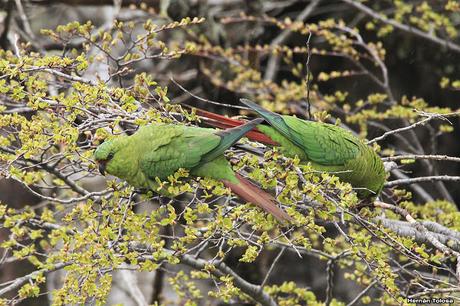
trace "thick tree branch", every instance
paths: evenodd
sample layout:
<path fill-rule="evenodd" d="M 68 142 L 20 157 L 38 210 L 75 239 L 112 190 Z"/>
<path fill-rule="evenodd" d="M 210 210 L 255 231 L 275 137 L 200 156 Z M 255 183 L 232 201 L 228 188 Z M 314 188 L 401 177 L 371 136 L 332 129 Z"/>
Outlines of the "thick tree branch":
<path fill-rule="evenodd" d="M 440 235 L 431 232 L 421 223 L 415 220 L 406 209 L 393 205 L 379 201 L 375 201 L 374 204 L 375 207 L 391 210 L 405 218 L 410 225 L 416 232 L 414 236 L 420 236 L 420 238 L 428 242 L 439 250 L 448 255 L 454 255 L 458 258 L 460 255 L 458 249 L 459 241 L 452 242 Z M 381 220 L 384 225 L 387 220 L 381 219 Z M 454 244 L 456 245 L 456 250 L 451 246 Z"/>
<path fill-rule="evenodd" d="M 0 37 L 0 46 L 1 48 L 6 50 L 8 47 L 8 35 L 10 30 L 12 17 L 13 13 L 14 4 L 14 0 L 8 0 L 7 6 L 6 9 L 6 17 L 3 23 L 4 28 L 2 33 Z"/>
<path fill-rule="evenodd" d="M 144 296 L 137 283 L 137 279 L 136 276 L 133 271 L 120 269 L 120 272 L 122 275 L 126 285 L 129 294 L 133 299 L 137 305 L 138 306 L 148 306 L 148 302 L 146 301 Z"/>

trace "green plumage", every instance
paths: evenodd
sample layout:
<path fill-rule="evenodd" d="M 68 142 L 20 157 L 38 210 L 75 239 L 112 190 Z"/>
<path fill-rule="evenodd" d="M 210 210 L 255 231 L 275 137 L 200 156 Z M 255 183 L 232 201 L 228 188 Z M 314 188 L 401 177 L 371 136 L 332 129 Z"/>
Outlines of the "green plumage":
<path fill-rule="evenodd" d="M 102 175 L 106 172 L 125 180 L 131 185 L 140 188 L 147 188 L 156 191 L 159 186 L 155 179 L 165 180 L 180 168 L 189 169 L 191 175 L 216 179 L 221 181 L 234 192 L 247 201 L 254 203 L 273 215 L 280 221 L 286 221 L 291 219 L 286 213 L 276 206 L 272 197 L 252 184 L 241 176 L 235 173 L 224 155 L 225 151 L 255 126 L 263 121 L 263 119 L 257 119 L 242 125 L 231 129 L 220 131 L 210 129 L 177 125 L 156 125 L 144 126 L 131 136 L 118 136 L 101 144 L 96 150 L 94 155 Z"/>
<path fill-rule="evenodd" d="M 242 98 L 243 103 L 251 108 L 267 121 L 272 126 L 261 125 L 257 126 L 258 130 L 280 144 L 280 148 L 283 154 L 289 157 L 298 156 L 302 162 L 310 162 L 315 169 L 322 171 L 333 172 L 342 180 L 350 183 L 353 187 L 358 189 L 358 194 L 363 197 L 373 197 L 378 195 L 382 190 L 386 177 L 383 162 L 375 152 L 361 140 L 346 130 L 337 126 L 329 124 L 304 120 L 290 116 L 283 116 L 264 109 L 258 105 Z"/>
<path fill-rule="evenodd" d="M 234 143 L 228 142 L 226 138 L 219 135 L 220 132 L 210 129 L 177 125 L 142 126 L 135 134 L 128 136 L 120 136 L 105 142 L 98 147 L 95 153 L 96 160 L 108 160 L 105 166 L 107 172 L 125 180 L 130 184 L 137 187 L 150 188 L 155 187 L 155 176 L 164 181 L 170 175 L 174 174 L 179 168 L 189 169 L 193 175 L 236 182 L 235 175 L 230 165 L 223 155 L 224 151 Z"/>

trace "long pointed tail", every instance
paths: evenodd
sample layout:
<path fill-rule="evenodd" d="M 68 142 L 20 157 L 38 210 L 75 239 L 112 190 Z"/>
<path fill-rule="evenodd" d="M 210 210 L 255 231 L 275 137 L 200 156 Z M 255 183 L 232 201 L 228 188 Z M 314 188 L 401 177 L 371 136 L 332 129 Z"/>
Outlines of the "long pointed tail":
<path fill-rule="evenodd" d="M 239 183 L 232 183 L 228 181 L 223 181 L 224 185 L 232 190 L 232 191 L 243 199 L 256 205 L 263 209 L 265 211 L 271 214 L 279 221 L 283 223 L 287 223 L 293 221 L 291 217 L 284 211 L 276 205 L 273 197 L 269 194 L 254 185 L 249 181 L 240 175 L 236 174 Z"/>
<path fill-rule="evenodd" d="M 236 127 L 241 125 L 245 123 L 245 121 L 229 118 L 222 115 L 206 111 L 201 109 L 195 108 L 196 114 L 201 117 L 202 121 L 208 125 L 214 127 L 224 129 Z M 253 141 L 257 141 L 264 144 L 274 146 L 280 145 L 264 134 L 255 129 L 249 132 L 244 136 Z"/>

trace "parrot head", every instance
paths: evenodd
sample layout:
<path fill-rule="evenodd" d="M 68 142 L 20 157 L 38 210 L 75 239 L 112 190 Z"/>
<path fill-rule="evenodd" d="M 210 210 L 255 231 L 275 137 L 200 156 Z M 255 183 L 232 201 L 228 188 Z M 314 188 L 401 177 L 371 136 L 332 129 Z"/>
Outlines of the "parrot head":
<path fill-rule="evenodd" d="M 110 165 L 114 162 L 116 162 L 116 155 L 122 147 L 120 143 L 117 139 L 113 139 L 104 142 L 98 146 L 94 153 L 94 157 L 98 165 L 99 172 L 104 176 L 107 168 L 107 173 L 112 173 Z"/>

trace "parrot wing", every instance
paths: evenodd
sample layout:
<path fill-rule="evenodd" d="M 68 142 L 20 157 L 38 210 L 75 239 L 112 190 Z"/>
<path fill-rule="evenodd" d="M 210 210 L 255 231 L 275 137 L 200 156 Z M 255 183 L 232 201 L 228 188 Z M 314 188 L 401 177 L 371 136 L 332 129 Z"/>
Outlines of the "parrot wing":
<path fill-rule="evenodd" d="M 358 154 L 360 145 L 359 140 L 347 131 L 339 127 L 329 124 L 302 120 L 298 118 L 290 116 L 282 116 L 276 113 L 266 110 L 257 104 L 245 99 L 240 99 L 241 102 L 255 111 L 268 122 L 278 131 L 303 150 L 309 159 L 314 162 L 322 165 L 333 166 L 338 166 L 343 165 L 348 161 L 355 158 Z"/>
<path fill-rule="evenodd" d="M 339 127 L 330 124 L 307 121 L 289 116 L 283 116 L 283 118 L 290 129 L 294 131 L 293 135 L 297 136 L 293 142 L 303 149 L 310 160 L 321 165 L 334 166 L 338 166 L 342 165 L 358 156 L 360 149 L 360 141 L 349 132 Z"/>
<path fill-rule="evenodd" d="M 192 169 L 196 167 L 202 170 L 211 164 L 211 161 L 216 160 L 223 155 L 224 151 L 230 147 L 250 130 L 264 119 L 256 119 L 235 128 L 220 131 L 216 131 L 208 129 L 179 126 L 168 126 L 162 129 L 155 127 L 156 131 L 152 131 L 149 135 L 147 142 L 151 141 L 151 150 L 148 150 L 140 160 L 140 169 L 148 179 L 153 180 L 156 176 L 163 180 L 180 168 Z M 272 214 L 280 221 L 285 222 L 293 219 L 277 206 L 275 201 L 272 196 L 255 186 L 241 176 L 234 173 L 227 161 L 226 164 L 220 166 L 227 167 L 231 174 L 230 179 L 225 178 L 221 179 L 225 185 L 242 198 L 257 205 L 266 211 Z M 211 170 L 205 171 L 210 177 L 224 169 L 218 169 L 219 163 L 214 163 Z"/>
<path fill-rule="evenodd" d="M 168 126 L 156 127 L 150 132 L 145 140 L 150 147 L 146 149 L 140 161 L 140 168 L 145 175 L 149 178 L 159 177 L 163 179 L 172 174 L 180 168 L 191 169 L 200 165 L 211 161 L 224 153 L 230 147 L 264 119 L 259 118 L 237 127 L 220 131 L 216 131 L 209 129 L 180 126 Z"/>
<path fill-rule="evenodd" d="M 265 120 L 261 118 L 257 118 L 239 126 L 232 128 L 218 131 L 214 134 L 221 138 L 219 145 L 210 152 L 203 156 L 203 162 L 208 162 L 223 154 L 223 153 L 240 139 L 247 133 L 257 126 L 259 124 Z"/>
<path fill-rule="evenodd" d="M 180 168 L 190 169 L 200 164 L 203 156 L 218 146 L 220 142 L 220 137 L 212 133 L 213 130 L 181 126 L 165 126 L 161 128 L 156 127 L 154 132 L 145 140 L 144 144 L 148 146 L 140 159 L 139 165 L 140 169 L 148 178 L 153 179 L 157 177 L 163 180 Z M 159 141 L 162 145 L 156 145 Z"/>

